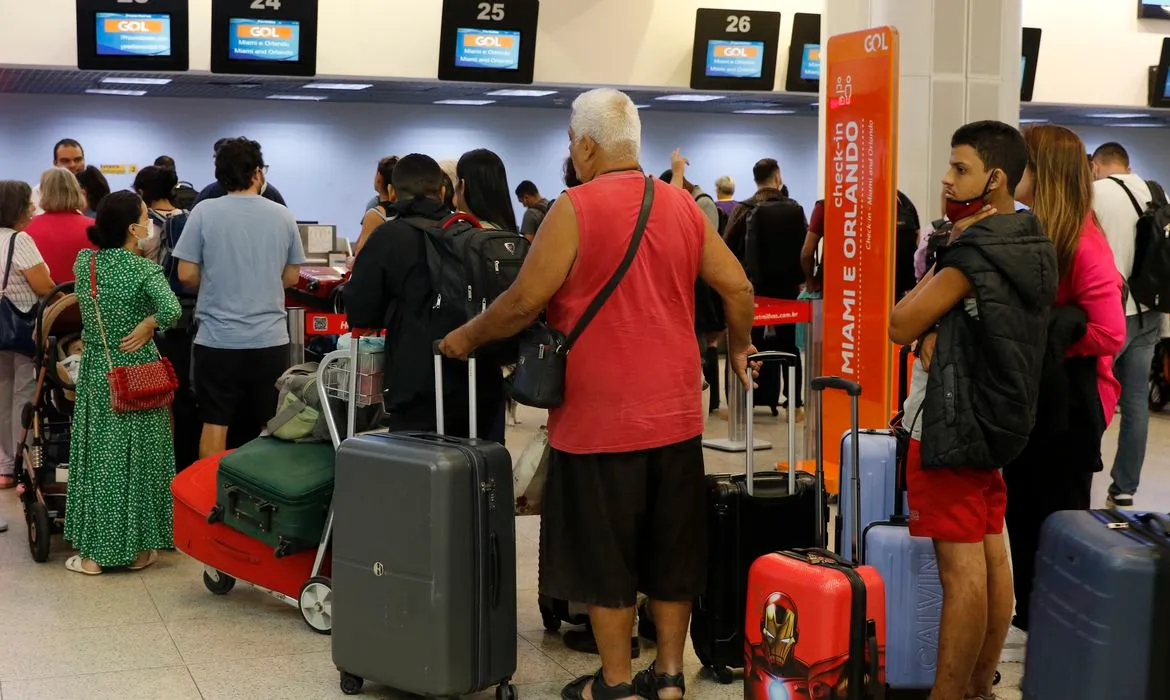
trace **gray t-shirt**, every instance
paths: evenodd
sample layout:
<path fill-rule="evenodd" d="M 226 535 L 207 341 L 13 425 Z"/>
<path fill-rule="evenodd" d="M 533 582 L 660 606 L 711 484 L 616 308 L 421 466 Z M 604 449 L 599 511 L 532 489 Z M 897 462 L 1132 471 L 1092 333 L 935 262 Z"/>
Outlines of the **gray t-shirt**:
<path fill-rule="evenodd" d="M 257 195 L 230 195 L 223 198 L 208 200 L 193 209 L 174 253 L 175 257 L 201 266 L 201 280 L 196 311 L 199 328 L 195 342 L 203 346 L 222 349 L 248 349 L 280 346 L 289 342 L 285 306 L 285 292 L 282 276 L 285 266 L 304 264 L 305 257 L 295 219 L 288 209 Z"/>
<path fill-rule="evenodd" d="M 904 419 L 904 427 L 910 428 L 912 440 L 921 440 L 922 430 L 922 420 L 920 412 L 926 394 L 929 376 L 929 372 L 923 366 L 920 359 L 914 362 L 912 375 L 907 398 L 903 406 Z M 972 318 L 979 319 L 977 304 L 974 299 L 966 299 L 963 304 L 966 311 Z"/>
<path fill-rule="evenodd" d="M 520 233 L 527 236 L 534 236 L 537 232 L 547 214 L 549 207 L 549 201 L 546 199 L 540 199 L 534 206 L 527 208 L 523 216 Z"/>

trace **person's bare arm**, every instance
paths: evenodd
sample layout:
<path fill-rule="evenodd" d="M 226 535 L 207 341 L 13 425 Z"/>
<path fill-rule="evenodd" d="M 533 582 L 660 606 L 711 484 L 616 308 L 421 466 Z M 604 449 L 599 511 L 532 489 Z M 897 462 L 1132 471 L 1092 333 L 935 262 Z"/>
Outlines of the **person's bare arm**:
<path fill-rule="evenodd" d="M 42 262 L 30 268 L 23 270 L 22 273 L 33 291 L 39 297 L 45 297 L 55 286 L 50 274 L 47 264 Z"/>
<path fill-rule="evenodd" d="M 575 261 L 579 245 L 579 236 L 575 210 L 569 197 L 559 197 L 545 218 L 516 280 L 511 287 L 496 299 L 485 312 L 450 334 L 441 344 L 441 350 L 449 357 L 465 358 L 478 347 L 496 340 L 512 337 L 532 324 L 567 278 Z"/>
<path fill-rule="evenodd" d="M 700 277 L 717 292 L 723 301 L 729 335 L 729 357 L 734 370 L 746 387 L 749 380 L 747 372 L 747 357 L 755 352 L 751 340 L 751 331 L 754 319 L 754 290 L 741 265 L 712 225 L 707 221 L 705 229 Z"/>
<path fill-rule="evenodd" d="M 810 289 L 814 286 L 814 266 L 815 256 L 820 237 L 814 232 L 810 230 L 806 233 L 806 237 L 800 253 L 800 261 L 802 270 L 805 276 L 806 282 Z"/>
<path fill-rule="evenodd" d="M 356 257 L 364 246 L 370 235 L 380 226 L 386 222 L 374 210 L 368 211 L 363 219 L 361 232 L 358 240 L 354 246 L 353 251 L 353 256 Z"/>
<path fill-rule="evenodd" d="M 286 265 L 282 272 L 282 282 L 285 289 L 295 287 L 299 280 L 300 274 L 300 265 Z"/>
<path fill-rule="evenodd" d="M 899 302 L 891 314 L 889 328 L 889 336 L 892 342 L 901 345 L 907 345 L 914 342 L 933 326 L 949 311 L 971 293 L 972 287 L 967 277 L 956 268 L 949 267 L 938 272 L 917 289 L 918 293 L 909 295 Z"/>
<path fill-rule="evenodd" d="M 179 264 L 178 275 L 180 281 L 183 286 L 189 289 L 194 289 L 198 288 L 201 282 L 201 270 L 200 265 L 183 260 L 180 260 Z"/>

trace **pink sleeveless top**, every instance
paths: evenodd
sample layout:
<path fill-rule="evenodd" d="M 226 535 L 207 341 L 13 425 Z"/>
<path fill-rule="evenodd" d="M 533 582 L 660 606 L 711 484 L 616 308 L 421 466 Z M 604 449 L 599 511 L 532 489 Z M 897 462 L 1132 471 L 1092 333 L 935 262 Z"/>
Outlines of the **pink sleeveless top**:
<path fill-rule="evenodd" d="M 700 360 L 694 326 L 694 285 L 700 268 L 706 220 L 688 193 L 655 179 L 655 201 L 639 251 L 623 280 L 568 354 L 565 404 L 549 413 L 549 443 L 560 451 L 577 454 L 629 452 L 668 446 L 703 434 Z M 617 268 L 626 253 L 640 210 L 645 181 L 640 171 L 610 173 L 566 192 L 576 211 L 580 247 L 569 277 L 548 304 L 548 317 L 552 325 L 567 334 Z"/>

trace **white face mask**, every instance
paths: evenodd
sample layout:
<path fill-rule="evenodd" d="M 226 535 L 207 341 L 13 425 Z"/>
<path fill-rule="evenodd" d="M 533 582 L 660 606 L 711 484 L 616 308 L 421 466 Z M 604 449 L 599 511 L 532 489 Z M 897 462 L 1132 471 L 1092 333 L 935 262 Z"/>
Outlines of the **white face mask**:
<path fill-rule="evenodd" d="M 141 250 L 147 250 L 153 247 L 154 240 L 158 237 L 158 229 L 156 224 L 154 221 L 150 221 L 147 226 L 148 232 L 147 236 L 137 239 L 137 247 Z"/>

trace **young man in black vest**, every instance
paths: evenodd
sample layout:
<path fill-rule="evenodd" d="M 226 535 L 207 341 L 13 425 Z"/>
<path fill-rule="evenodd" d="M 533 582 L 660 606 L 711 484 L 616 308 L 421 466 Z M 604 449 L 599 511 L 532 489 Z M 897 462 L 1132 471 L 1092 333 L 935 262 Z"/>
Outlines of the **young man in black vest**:
<path fill-rule="evenodd" d="M 1022 451 L 1033 426 L 1050 310 L 1055 300 L 1058 280 L 1056 251 L 1031 214 L 1015 214 L 1014 192 L 1028 164 L 1026 144 L 1017 129 L 999 122 L 978 122 L 961 127 L 953 136 L 949 170 L 943 180 L 948 218 L 954 224 L 949 245 L 940 252 L 937 264 L 896 306 L 890 318 L 889 338 L 902 346 L 919 342 L 919 355 L 905 409 L 912 436 L 907 464 L 911 535 L 933 538 L 944 593 L 933 700 L 991 699 L 993 678 L 1012 616 L 1013 588 L 1003 534 L 1007 492 L 1000 470 Z"/>

